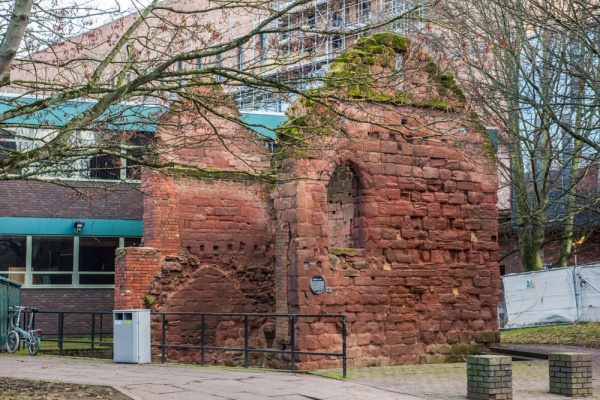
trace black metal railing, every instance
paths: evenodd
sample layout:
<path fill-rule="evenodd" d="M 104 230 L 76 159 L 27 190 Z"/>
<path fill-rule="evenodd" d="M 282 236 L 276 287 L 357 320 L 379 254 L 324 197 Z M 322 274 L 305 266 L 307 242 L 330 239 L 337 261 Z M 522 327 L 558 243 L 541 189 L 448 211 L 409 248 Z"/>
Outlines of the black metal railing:
<path fill-rule="evenodd" d="M 161 342 L 151 344 L 161 349 L 161 362 L 165 363 L 167 355 L 166 350 L 171 349 L 194 349 L 200 351 L 200 365 L 205 366 L 205 351 L 219 351 L 244 352 L 244 367 L 249 368 L 249 353 L 263 353 L 289 355 L 290 359 L 291 371 L 296 370 L 296 356 L 303 355 L 341 357 L 342 363 L 343 377 L 346 377 L 347 356 L 346 351 L 346 317 L 342 315 L 300 314 L 236 313 L 212 313 L 190 312 L 155 312 L 151 314 L 160 317 L 161 327 Z M 298 319 L 319 319 L 323 318 L 334 320 L 338 319 L 341 324 L 341 352 L 302 351 L 297 349 L 296 324 Z M 249 347 L 249 318 L 287 318 L 289 322 L 289 350 L 269 348 L 263 349 Z M 242 318 L 244 327 L 244 347 L 237 347 L 211 346 L 206 345 L 206 317 Z M 176 316 L 199 317 L 200 345 L 167 344 L 167 316 Z"/>
<path fill-rule="evenodd" d="M 162 364 L 167 361 L 167 350 L 172 349 L 183 349 L 198 350 L 200 365 L 206 365 L 206 351 L 243 352 L 243 367 L 249 368 L 249 355 L 255 353 L 289 355 L 290 370 L 296 370 L 297 356 L 313 356 L 338 357 L 342 359 L 343 378 L 346 378 L 347 352 L 347 336 L 346 317 L 342 315 L 298 314 L 242 313 L 163 312 L 151 312 L 154 323 L 160 322 L 161 333 L 160 342 L 150 344 L 160 350 Z M 33 316 L 26 312 L 21 322 L 26 324 L 29 318 L 34 318 L 33 327 L 41 327 L 43 342 L 57 342 L 58 355 L 63 355 L 64 344 L 69 343 L 89 345 L 91 358 L 95 357 L 96 347 L 113 347 L 112 338 L 113 328 L 112 311 L 62 311 L 39 311 Z M 297 333 L 298 321 L 303 319 L 315 320 L 324 319 L 339 323 L 335 330 L 341 337 L 341 352 L 336 352 L 298 350 L 298 340 Z M 250 319 L 262 319 L 287 319 L 289 327 L 285 340 L 286 348 L 258 348 L 250 346 Z M 243 346 L 222 346 L 207 344 L 208 335 L 207 322 L 208 318 L 239 319 L 243 322 Z M 200 342 L 197 344 L 180 344 L 183 338 L 179 337 L 179 343 L 167 343 L 169 323 L 174 322 L 174 317 L 184 317 L 188 322 L 201 328 L 191 329 L 192 340 Z M 214 332 L 219 329 L 213 327 Z"/>
<path fill-rule="evenodd" d="M 64 351 L 64 344 L 68 343 L 84 345 L 89 345 L 90 357 L 94 358 L 97 347 L 113 347 L 113 342 L 106 339 L 112 339 L 112 327 L 113 329 L 112 317 L 113 311 L 62 311 L 38 311 L 34 317 L 34 326 L 37 328 L 42 328 L 42 338 L 43 342 L 57 342 L 58 354 L 62 356 Z"/>

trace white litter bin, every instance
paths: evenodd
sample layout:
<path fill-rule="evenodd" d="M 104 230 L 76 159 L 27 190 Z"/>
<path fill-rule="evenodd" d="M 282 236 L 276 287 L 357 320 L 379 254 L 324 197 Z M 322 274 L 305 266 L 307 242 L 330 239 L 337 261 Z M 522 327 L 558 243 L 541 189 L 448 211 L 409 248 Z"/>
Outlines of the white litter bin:
<path fill-rule="evenodd" d="M 113 310 L 113 331 L 114 339 L 113 358 L 115 363 L 149 363 L 151 360 L 151 345 L 150 322 L 150 310 Z"/>

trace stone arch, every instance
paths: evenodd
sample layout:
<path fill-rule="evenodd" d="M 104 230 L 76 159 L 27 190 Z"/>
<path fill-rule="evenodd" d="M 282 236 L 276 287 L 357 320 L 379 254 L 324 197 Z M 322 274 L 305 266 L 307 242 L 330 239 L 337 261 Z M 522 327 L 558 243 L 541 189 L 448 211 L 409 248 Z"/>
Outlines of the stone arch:
<path fill-rule="evenodd" d="M 327 187 L 327 211 L 328 239 L 330 248 L 359 248 L 364 246 L 365 232 L 361 216 L 361 197 L 363 186 L 360 177 L 358 167 L 349 161 L 335 166 L 331 174 Z"/>

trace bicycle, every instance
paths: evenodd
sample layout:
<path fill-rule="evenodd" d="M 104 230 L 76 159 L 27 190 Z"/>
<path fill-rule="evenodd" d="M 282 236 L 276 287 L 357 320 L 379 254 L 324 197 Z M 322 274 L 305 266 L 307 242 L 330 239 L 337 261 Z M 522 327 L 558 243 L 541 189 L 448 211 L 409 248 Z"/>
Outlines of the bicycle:
<path fill-rule="evenodd" d="M 41 329 L 33 329 L 32 326 L 33 325 L 34 315 L 38 310 L 37 308 L 18 306 L 9 308 L 14 310 L 12 314 L 9 318 L 10 326 L 7 333 L 6 340 L 6 349 L 9 353 L 13 353 L 18 349 L 20 338 L 23 338 L 25 345 L 27 348 L 30 355 L 36 355 L 40 347 L 41 339 L 40 340 Z M 20 328 L 21 313 L 24 311 L 31 311 L 33 315 L 29 318 L 27 330 Z"/>

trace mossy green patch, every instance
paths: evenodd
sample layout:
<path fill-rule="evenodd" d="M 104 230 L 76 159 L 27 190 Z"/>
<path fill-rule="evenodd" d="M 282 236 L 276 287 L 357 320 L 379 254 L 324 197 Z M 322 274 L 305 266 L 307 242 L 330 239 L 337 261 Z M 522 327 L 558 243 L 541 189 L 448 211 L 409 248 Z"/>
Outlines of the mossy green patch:
<path fill-rule="evenodd" d="M 462 90 L 458 86 L 453 75 L 440 71 L 438 66 L 430 56 L 428 56 L 427 61 L 428 61 L 425 68 L 430 80 L 435 83 L 439 94 L 443 96 L 444 95 L 448 94 L 449 91 L 457 97 L 459 101 L 464 102 L 466 98 Z"/>
<path fill-rule="evenodd" d="M 228 180 L 238 181 L 243 180 L 274 181 L 275 177 L 274 175 L 264 174 L 260 174 L 242 171 L 222 170 L 184 166 L 173 166 L 171 172 L 189 178 L 201 178 L 205 179 Z"/>
<path fill-rule="evenodd" d="M 339 248 L 333 247 L 331 248 L 330 249 L 330 253 L 337 256 L 338 255 L 354 255 L 361 249 L 351 248 Z"/>

